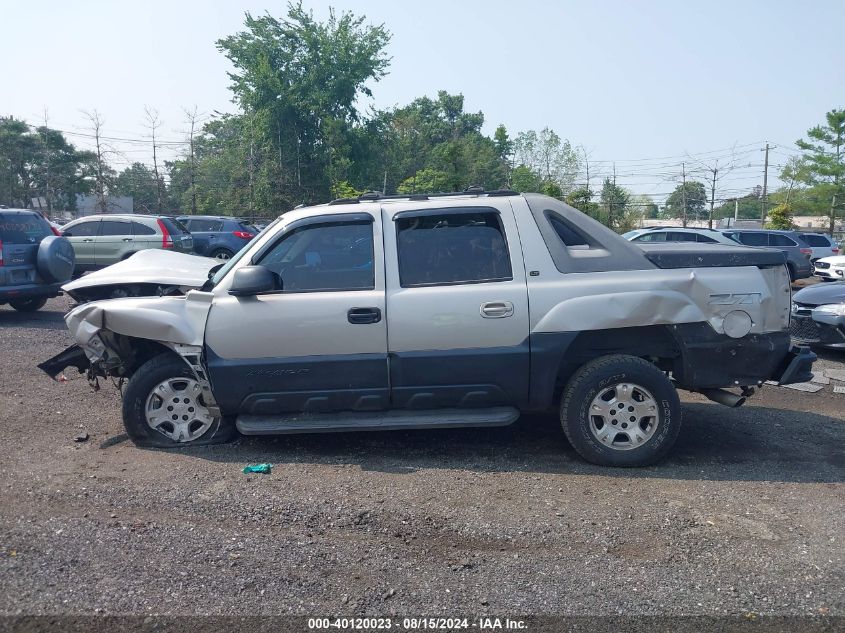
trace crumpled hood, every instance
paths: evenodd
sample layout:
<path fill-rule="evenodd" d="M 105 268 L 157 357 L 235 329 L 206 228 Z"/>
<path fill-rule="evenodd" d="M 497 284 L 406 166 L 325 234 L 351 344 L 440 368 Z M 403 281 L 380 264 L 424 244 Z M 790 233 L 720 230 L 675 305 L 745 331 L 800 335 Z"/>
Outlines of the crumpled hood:
<path fill-rule="evenodd" d="M 108 330 L 115 333 L 164 343 L 190 345 L 202 345 L 206 319 L 214 296 L 210 293 L 193 290 L 183 297 L 149 297 L 102 300 L 84 304 L 70 311 L 65 318 L 70 333 L 86 351 L 95 335 L 102 330 Z"/>
<path fill-rule="evenodd" d="M 820 283 L 805 288 L 797 292 L 793 296 L 793 302 L 814 306 L 829 304 L 845 303 L 845 282 L 833 282 L 831 283 Z"/>
<path fill-rule="evenodd" d="M 118 284 L 148 283 L 160 285 L 200 288 L 208 278 L 208 271 L 220 262 L 216 259 L 156 249 L 147 249 L 138 252 L 125 260 L 86 275 L 63 285 L 61 289 L 72 294 L 73 290 Z"/>

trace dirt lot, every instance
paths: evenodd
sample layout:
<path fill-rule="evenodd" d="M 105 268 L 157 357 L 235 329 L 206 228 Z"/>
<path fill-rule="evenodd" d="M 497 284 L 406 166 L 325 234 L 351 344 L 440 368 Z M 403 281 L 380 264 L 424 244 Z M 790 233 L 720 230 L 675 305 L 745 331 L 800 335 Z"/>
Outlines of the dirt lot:
<path fill-rule="evenodd" d="M 0 306 L 0 412 L 4 441 L 0 447 L 0 613 L 221 614 L 579 614 L 845 614 L 845 398 L 828 385 L 815 395 L 769 386 L 743 409 L 733 410 L 685 395 L 685 427 L 674 454 L 664 464 L 641 470 L 612 470 L 585 465 L 568 445 L 554 418 L 532 417 L 504 429 L 246 438 L 228 446 L 170 452 L 138 450 L 126 440 L 119 417 L 119 396 L 109 383 L 95 394 L 80 376 L 65 384 L 49 382 L 34 366 L 71 343 L 61 318 L 68 302 L 59 298 L 37 315 L 22 315 Z M 243 475 L 244 464 L 274 463 L 272 476 Z M 820 368 L 840 365 L 840 356 L 827 352 Z M 91 435 L 85 443 L 73 441 L 81 432 Z"/>

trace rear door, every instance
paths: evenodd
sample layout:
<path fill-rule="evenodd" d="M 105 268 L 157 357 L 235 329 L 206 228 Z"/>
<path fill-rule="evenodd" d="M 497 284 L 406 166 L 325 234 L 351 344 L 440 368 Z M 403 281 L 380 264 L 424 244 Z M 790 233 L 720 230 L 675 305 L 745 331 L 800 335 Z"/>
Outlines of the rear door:
<path fill-rule="evenodd" d="M 184 223 L 193 237 L 194 249 L 196 253 L 206 255 L 212 252 L 212 247 L 218 240 L 218 233 L 222 226 L 222 221 L 218 220 L 199 218 L 191 218 Z"/>
<path fill-rule="evenodd" d="M 100 223 L 100 228 L 95 241 L 95 264 L 99 267 L 107 266 L 117 262 L 136 250 L 134 244 L 134 237 L 130 221 L 123 219 L 115 219 L 104 217 Z"/>
<path fill-rule="evenodd" d="M 71 224 L 63 229 L 62 233 L 71 243 L 75 252 L 76 269 L 89 269 L 95 267 L 95 242 L 99 231 L 100 219 L 98 216 L 97 218 L 85 219 Z"/>
<path fill-rule="evenodd" d="M 161 248 L 162 242 L 162 235 L 156 229 L 149 225 L 150 220 L 131 220 L 130 223 L 134 241 L 133 244 L 135 250 L 138 251 L 151 248 Z"/>
<path fill-rule="evenodd" d="M 529 324 L 527 288 L 517 229 L 510 204 L 501 202 L 496 207 L 472 203 L 420 209 L 400 204 L 384 210 L 387 292 L 388 345 L 392 407 L 401 408 L 473 407 L 520 404 L 527 401 L 529 381 Z"/>

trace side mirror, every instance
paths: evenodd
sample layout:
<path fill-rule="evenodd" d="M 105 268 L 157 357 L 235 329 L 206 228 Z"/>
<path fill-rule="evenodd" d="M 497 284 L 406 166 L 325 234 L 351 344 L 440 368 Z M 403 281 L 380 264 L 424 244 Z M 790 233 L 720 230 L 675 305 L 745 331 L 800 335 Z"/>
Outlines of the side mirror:
<path fill-rule="evenodd" d="M 279 289 L 276 275 L 266 267 L 253 265 L 240 268 L 235 271 L 232 284 L 229 290 L 229 294 L 235 296 L 252 296 L 267 292 L 271 292 Z"/>

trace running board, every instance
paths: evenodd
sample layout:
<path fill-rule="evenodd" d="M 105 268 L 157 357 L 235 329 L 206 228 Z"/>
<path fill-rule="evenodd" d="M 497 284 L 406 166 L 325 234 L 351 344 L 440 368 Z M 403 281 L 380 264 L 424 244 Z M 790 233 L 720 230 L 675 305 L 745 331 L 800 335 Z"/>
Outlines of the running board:
<path fill-rule="evenodd" d="M 244 435 L 266 435 L 304 433 L 317 433 L 350 431 L 453 428 L 462 427 L 491 427 L 506 426 L 516 421 L 521 413 L 513 407 L 493 407 L 474 409 L 396 410 L 371 412 L 295 413 L 275 415 L 238 415 L 236 422 L 237 429 Z"/>

